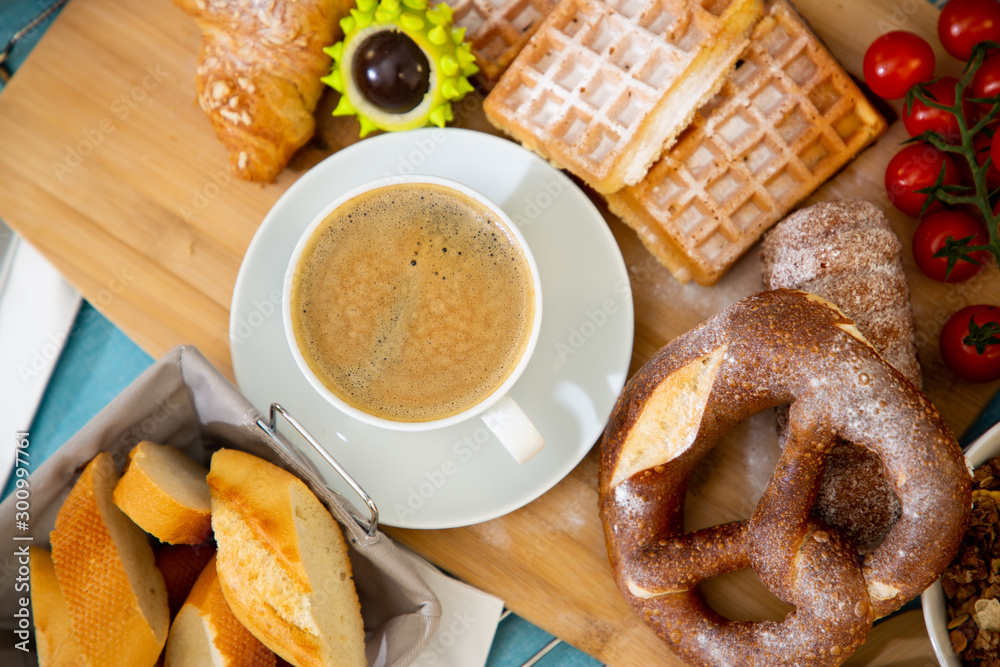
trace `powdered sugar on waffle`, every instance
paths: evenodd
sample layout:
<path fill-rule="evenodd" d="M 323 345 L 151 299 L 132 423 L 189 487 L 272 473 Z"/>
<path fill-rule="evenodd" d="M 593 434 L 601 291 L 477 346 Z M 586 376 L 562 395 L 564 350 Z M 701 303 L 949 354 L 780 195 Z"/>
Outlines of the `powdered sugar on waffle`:
<path fill-rule="evenodd" d="M 786 1 L 771 0 L 766 15 L 754 29 L 750 46 L 717 95 L 699 110 L 692 125 L 638 185 L 608 196 L 610 208 L 638 231 L 645 244 L 683 282 L 693 277 L 700 284 L 714 284 L 759 236 L 882 132 L 886 123 Z"/>
<path fill-rule="evenodd" d="M 453 20 L 456 26 L 466 28 L 465 38 L 470 44 L 484 79 L 495 82 L 527 42 L 544 19 L 556 5 L 556 0 L 453 0 L 450 4 L 453 10 Z"/>
<path fill-rule="evenodd" d="M 715 0 L 705 3 L 682 0 L 561 0 L 501 79 L 484 104 L 487 116 L 495 125 L 561 167 L 567 168 L 600 192 L 612 192 L 641 179 L 652 162 L 689 121 L 695 109 L 715 91 L 747 43 L 746 33 L 761 12 L 760 0 Z"/>

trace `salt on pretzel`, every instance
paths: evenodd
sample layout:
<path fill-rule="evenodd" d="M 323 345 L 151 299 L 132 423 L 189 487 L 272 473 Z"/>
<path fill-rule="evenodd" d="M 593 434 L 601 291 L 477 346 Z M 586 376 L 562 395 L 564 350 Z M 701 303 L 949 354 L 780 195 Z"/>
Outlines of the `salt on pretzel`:
<path fill-rule="evenodd" d="M 971 501 L 971 480 L 961 450 L 934 406 L 875 351 L 840 310 L 822 298 L 799 291 L 773 290 L 747 297 L 661 349 L 627 384 L 611 416 L 603 438 L 600 468 L 600 502 L 610 560 L 618 586 L 635 611 L 684 659 L 696 665 L 840 664 L 861 644 L 874 619 L 891 613 L 936 579 L 953 557 L 963 535 Z M 684 532 L 684 499 L 691 474 L 704 454 L 733 426 L 761 410 L 789 404 L 789 441 L 751 518 L 689 533 Z M 838 436 L 876 452 L 904 511 L 881 544 L 859 564 L 853 544 L 809 517 L 822 476 L 825 455 Z M 781 622 L 733 622 L 711 609 L 697 589 L 698 582 L 751 566 L 767 588 L 795 609 Z"/>

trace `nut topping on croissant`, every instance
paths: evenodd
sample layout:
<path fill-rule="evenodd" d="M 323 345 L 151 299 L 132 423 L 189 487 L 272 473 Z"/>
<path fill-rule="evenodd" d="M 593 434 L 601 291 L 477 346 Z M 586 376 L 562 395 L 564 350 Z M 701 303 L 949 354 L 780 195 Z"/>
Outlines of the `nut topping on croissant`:
<path fill-rule="evenodd" d="M 338 19 L 347 14 L 352 3 L 347 0 L 175 0 L 176 4 L 193 17 L 204 34 L 196 72 L 196 93 L 200 105 L 209 118 L 218 138 L 229 152 L 230 169 L 235 176 L 252 181 L 273 181 L 294 153 L 312 137 L 315 127 L 314 111 L 323 89 L 320 79 L 330 68 L 330 59 L 321 51 L 339 38 Z"/>

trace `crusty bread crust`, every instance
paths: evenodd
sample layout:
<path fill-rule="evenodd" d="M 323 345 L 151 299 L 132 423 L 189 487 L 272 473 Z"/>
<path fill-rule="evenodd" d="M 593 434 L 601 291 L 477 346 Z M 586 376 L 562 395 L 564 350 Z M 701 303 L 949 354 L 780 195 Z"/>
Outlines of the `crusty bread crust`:
<path fill-rule="evenodd" d="M 275 655 L 255 638 L 235 617 L 225 599 L 220 586 L 214 557 L 206 565 L 172 624 L 165 652 L 165 667 L 273 667 L 276 663 Z"/>
<path fill-rule="evenodd" d="M 215 558 L 215 543 L 205 543 L 196 545 L 162 545 L 154 550 L 155 563 L 165 580 L 171 617 L 175 617 L 210 559 Z"/>
<path fill-rule="evenodd" d="M 31 602 L 39 662 L 39 667 L 82 667 L 85 663 L 72 631 L 71 622 L 65 600 L 57 580 L 50 551 L 33 546 L 29 548 Z"/>
<path fill-rule="evenodd" d="M 213 454 L 208 481 L 212 495 L 212 521 L 218 545 L 217 568 L 222 591 L 236 618 L 269 648 L 296 667 L 362 667 L 366 664 L 363 625 L 346 545 L 339 527 L 324 506 L 300 479 L 268 462 L 244 452 L 224 449 Z"/>
<path fill-rule="evenodd" d="M 89 463 L 61 507 L 50 536 L 56 575 L 65 597 L 77 642 L 88 664 L 104 667 L 141 667 L 154 665 L 165 643 L 169 625 L 167 598 L 163 577 L 155 567 L 153 553 L 146 534 L 113 504 L 112 495 L 118 474 L 109 452 L 101 452 Z"/>
<path fill-rule="evenodd" d="M 210 495 L 206 480 L 208 470 L 174 447 L 143 441 L 130 450 L 128 467 L 114 489 L 114 503 L 143 529 L 161 541 L 170 544 L 201 544 L 211 537 Z"/>

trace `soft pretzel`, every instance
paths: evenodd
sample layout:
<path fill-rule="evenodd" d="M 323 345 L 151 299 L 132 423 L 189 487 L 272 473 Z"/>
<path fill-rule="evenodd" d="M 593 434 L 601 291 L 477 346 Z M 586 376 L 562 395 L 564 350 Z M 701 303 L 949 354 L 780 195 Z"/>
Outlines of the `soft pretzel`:
<path fill-rule="evenodd" d="M 340 34 L 338 22 L 354 4 L 349 0 L 239 0 L 175 0 L 176 4 L 193 17 L 203 33 L 196 75 L 196 92 L 198 101 L 211 123 L 218 139 L 228 151 L 231 172 L 241 178 L 252 181 L 274 181 L 296 150 L 312 138 L 315 128 L 314 112 L 324 87 L 320 79 L 329 71 L 331 59 L 321 50 L 333 43 Z"/>
<path fill-rule="evenodd" d="M 873 349 L 844 314 L 824 299 L 801 291 L 773 290 L 747 297 L 661 349 L 629 382 L 616 404 L 603 438 L 600 471 L 600 502 L 610 560 L 618 586 L 635 611 L 684 659 L 696 665 L 840 664 L 861 644 L 874 619 L 894 611 L 936 579 L 954 556 L 964 531 L 970 505 L 970 477 L 957 442 L 932 404 Z M 684 498 L 691 475 L 701 458 L 731 427 L 759 411 L 788 403 L 788 441 L 760 501 L 749 519 L 689 533 L 684 532 Z M 859 563 L 848 540 L 809 517 L 824 469 L 825 454 L 838 437 L 866 447 L 878 455 L 904 511 L 879 547 Z M 696 588 L 699 581 L 751 566 L 771 592 L 797 608 L 782 622 L 731 622 L 712 610 Z"/>

